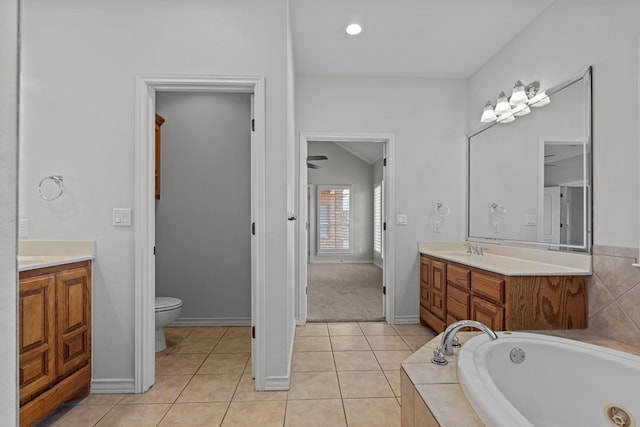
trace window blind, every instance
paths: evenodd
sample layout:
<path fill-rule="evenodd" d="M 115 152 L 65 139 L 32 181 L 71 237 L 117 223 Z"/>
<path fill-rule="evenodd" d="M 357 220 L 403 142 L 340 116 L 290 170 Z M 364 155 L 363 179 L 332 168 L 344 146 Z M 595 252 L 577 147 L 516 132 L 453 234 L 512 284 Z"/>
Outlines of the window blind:
<path fill-rule="evenodd" d="M 351 252 L 351 189 L 347 186 L 336 186 L 328 187 L 319 185 L 318 192 L 318 253 L 343 252 Z"/>

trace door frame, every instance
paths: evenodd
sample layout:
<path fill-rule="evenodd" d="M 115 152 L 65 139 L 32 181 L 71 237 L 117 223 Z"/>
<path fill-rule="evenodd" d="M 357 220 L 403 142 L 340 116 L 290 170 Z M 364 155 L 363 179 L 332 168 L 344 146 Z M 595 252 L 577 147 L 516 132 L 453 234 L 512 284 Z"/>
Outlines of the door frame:
<path fill-rule="evenodd" d="M 259 331 L 265 324 L 265 284 L 266 248 L 264 239 L 265 221 L 265 164 L 266 133 L 265 118 L 266 92 L 264 76 L 227 76 L 205 75 L 164 74 L 160 75 L 140 75 L 136 76 L 134 182 L 135 186 L 134 225 L 134 392 L 141 393 L 147 391 L 155 382 L 155 197 L 154 193 L 155 179 L 155 97 L 156 91 L 250 93 L 254 95 L 253 116 L 255 127 L 251 134 L 251 219 L 257 231 L 252 237 L 251 250 L 252 285 L 251 298 L 251 325 Z M 252 342 L 252 357 L 254 361 L 256 384 L 263 384 L 266 360 L 265 333 L 257 333 Z M 247 224 L 248 233 L 252 224 Z"/>
<path fill-rule="evenodd" d="M 298 282 L 296 290 L 296 323 L 303 326 L 306 322 L 307 314 L 307 230 L 308 206 L 306 202 L 308 181 L 307 164 L 308 141 L 332 142 L 336 141 L 345 142 L 370 142 L 383 143 L 386 161 L 383 174 L 383 194 L 385 195 L 383 203 L 383 221 L 386 225 L 386 229 L 383 233 L 383 286 L 386 286 L 386 293 L 384 299 L 385 320 L 389 323 L 394 323 L 395 309 L 394 303 L 395 297 L 394 293 L 395 289 L 393 279 L 395 275 L 394 265 L 395 247 L 395 232 L 392 221 L 395 210 L 394 179 L 394 142 L 395 138 L 393 134 L 367 133 L 301 132 L 299 136 L 299 165 L 298 169 L 299 177 L 298 211 L 305 220 L 298 223 Z"/>

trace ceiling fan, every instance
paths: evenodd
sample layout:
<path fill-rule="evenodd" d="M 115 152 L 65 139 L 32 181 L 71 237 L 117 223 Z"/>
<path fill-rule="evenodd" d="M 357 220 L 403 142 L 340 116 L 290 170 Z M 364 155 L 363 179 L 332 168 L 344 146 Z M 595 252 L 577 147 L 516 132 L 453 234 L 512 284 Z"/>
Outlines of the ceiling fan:
<path fill-rule="evenodd" d="M 320 167 L 321 166 L 311 163 L 310 162 L 310 161 L 327 160 L 327 156 L 323 155 L 311 155 L 307 157 L 307 167 L 313 169 L 319 169 Z"/>

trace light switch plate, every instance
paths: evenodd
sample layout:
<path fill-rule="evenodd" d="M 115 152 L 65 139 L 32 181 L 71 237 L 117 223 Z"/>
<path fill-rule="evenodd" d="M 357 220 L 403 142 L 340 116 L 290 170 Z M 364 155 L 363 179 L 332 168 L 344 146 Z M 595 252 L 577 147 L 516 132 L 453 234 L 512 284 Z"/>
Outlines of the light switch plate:
<path fill-rule="evenodd" d="M 27 219 L 19 219 L 18 226 L 18 237 L 23 238 L 25 238 L 29 236 L 29 220 Z"/>
<path fill-rule="evenodd" d="M 399 225 L 407 225 L 407 214 L 397 214 L 396 217 L 396 224 Z"/>
<path fill-rule="evenodd" d="M 113 211 L 112 221 L 112 225 L 116 227 L 131 227 L 131 208 L 114 208 Z"/>
<path fill-rule="evenodd" d="M 525 217 L 525 225 L 528 226 L 533 226 L 537 225 L 537 216 L 534 214 L 526 214 Z"/>

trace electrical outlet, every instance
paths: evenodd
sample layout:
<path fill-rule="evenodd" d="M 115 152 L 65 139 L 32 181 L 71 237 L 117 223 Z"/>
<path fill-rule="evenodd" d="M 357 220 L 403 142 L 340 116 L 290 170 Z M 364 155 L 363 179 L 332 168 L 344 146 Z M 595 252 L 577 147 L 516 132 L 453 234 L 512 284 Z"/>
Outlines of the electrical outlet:
<path fill-rule="evenodd" d="M 499 233 L 500 231 L 500 222 L 496 221 L 494 221 L 493 224 L 493 232 L 495 233 Z"/>
<path fill-rule="evenodd" d="M 436 233 L 440 233 L 441 231 L 441 223 L 439 220 L 435 220 L 433 223 L 433 231 Z"/>
<path fill-rule="evenodd" d="M 23 238 L 25 238 L 29 236 L 29 223 L 28 219 L 19 219 L 18 226 L 18 237 Z"/>

